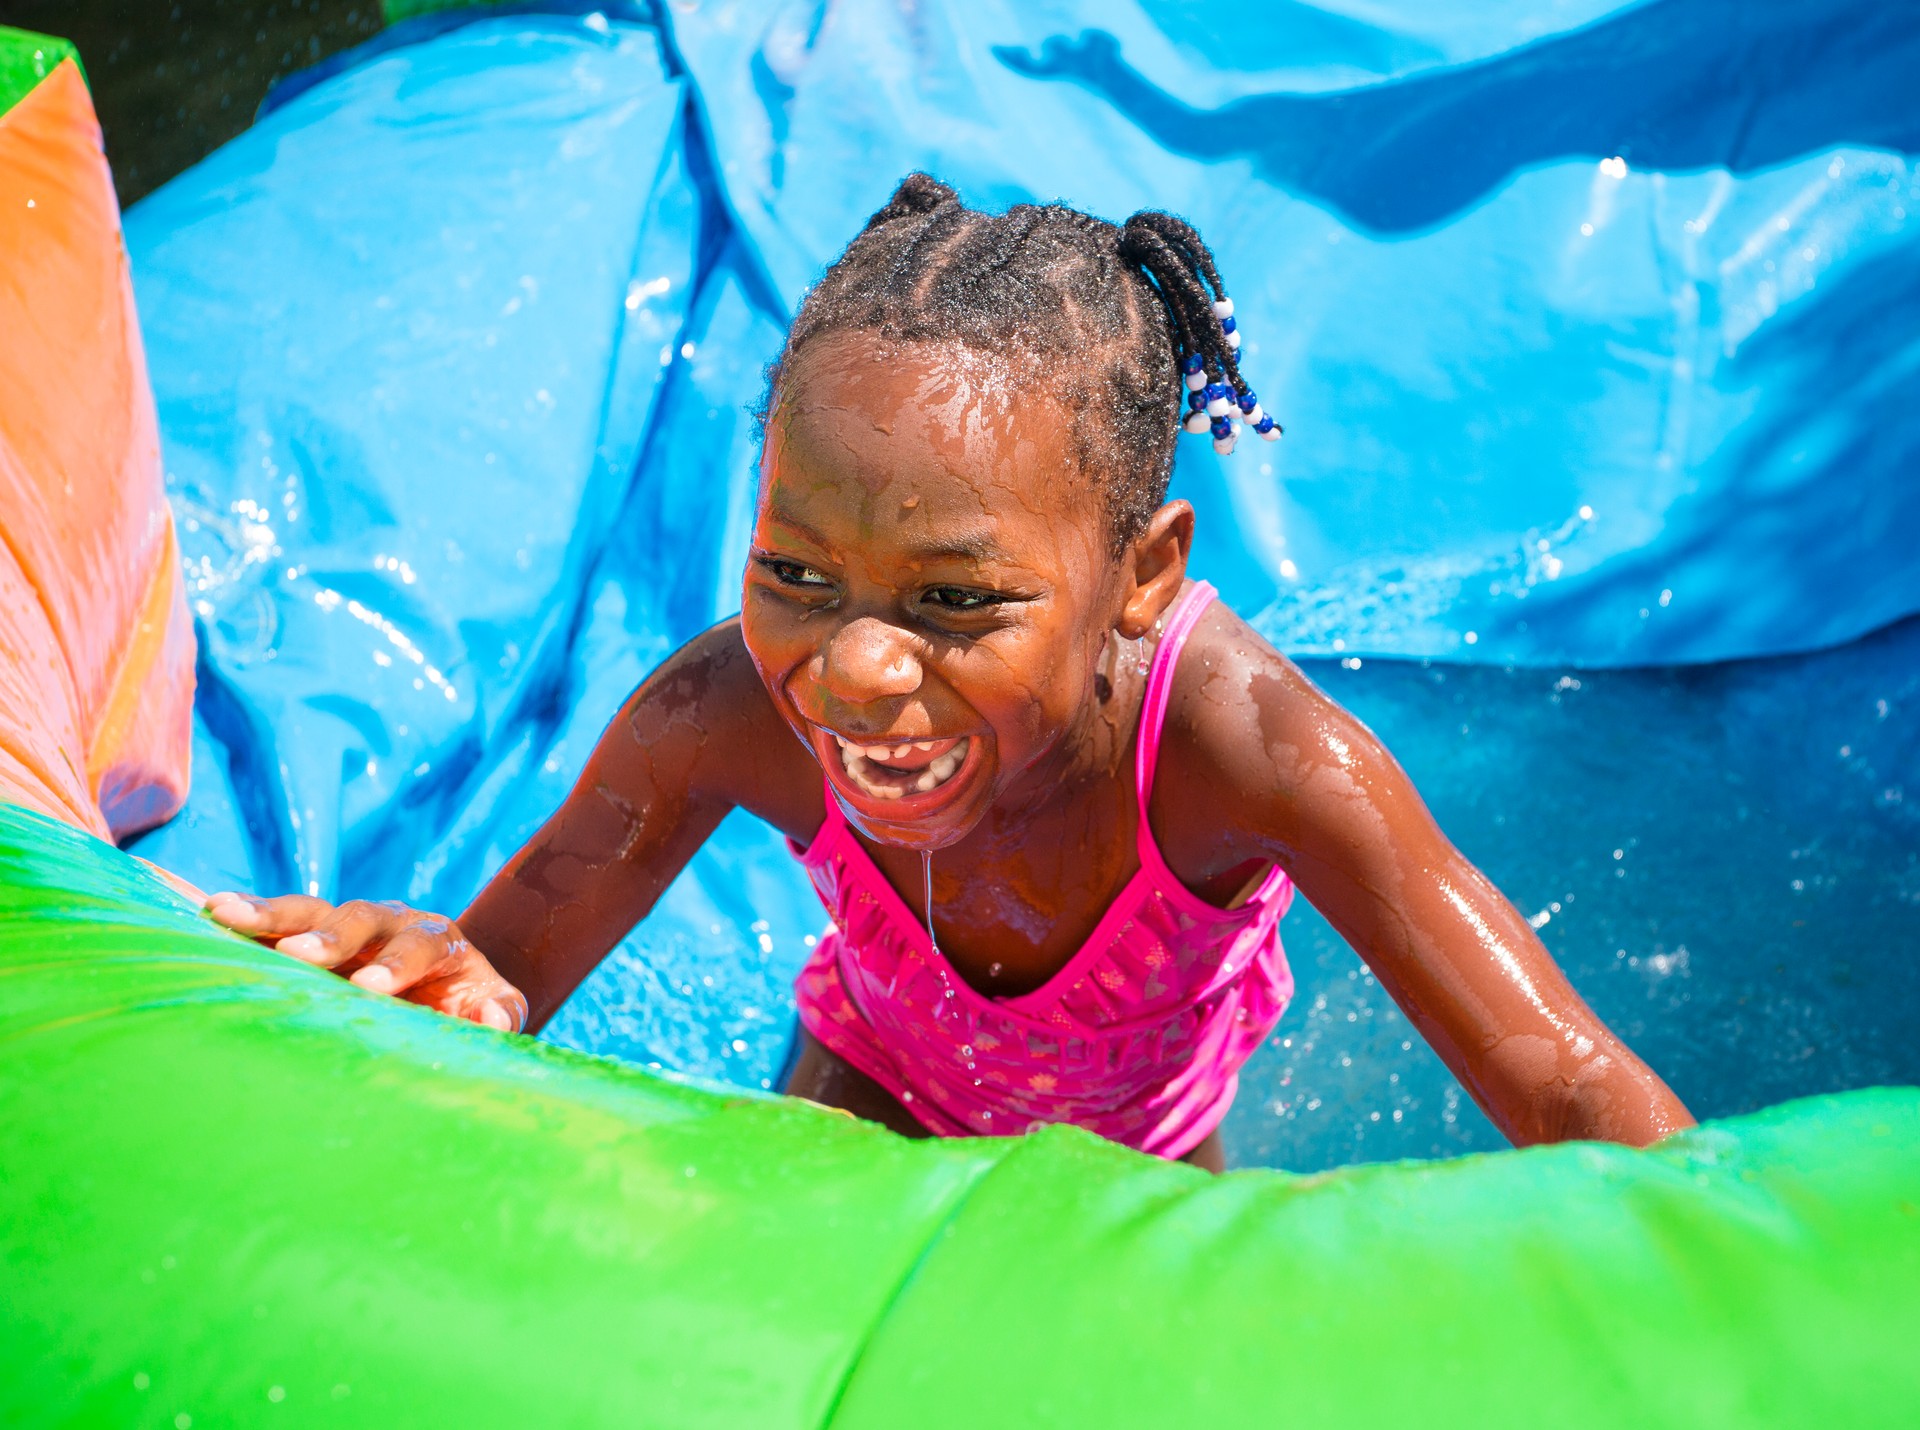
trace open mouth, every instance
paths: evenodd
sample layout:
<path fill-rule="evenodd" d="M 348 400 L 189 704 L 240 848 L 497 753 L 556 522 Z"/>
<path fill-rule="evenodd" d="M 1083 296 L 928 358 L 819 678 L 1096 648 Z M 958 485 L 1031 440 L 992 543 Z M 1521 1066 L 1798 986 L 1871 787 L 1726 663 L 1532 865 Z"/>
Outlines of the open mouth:
<path fill-rule="evenodd" d="M 849 785 L 875 800 L 895 800 L 932 793 L 953 780 L 965 764 L 973 738 L 967 737 L 889 744 L 860 745 L 830 731 Z"/>

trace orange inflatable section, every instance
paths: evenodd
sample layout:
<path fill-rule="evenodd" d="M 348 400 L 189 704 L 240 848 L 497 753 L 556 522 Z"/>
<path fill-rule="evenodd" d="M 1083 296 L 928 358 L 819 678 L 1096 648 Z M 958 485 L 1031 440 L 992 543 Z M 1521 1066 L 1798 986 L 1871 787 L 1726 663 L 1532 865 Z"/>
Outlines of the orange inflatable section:
<path fill-rule="evenodd" d="M 111 179 L 86 84 L 74 62 L 66 59 L 0 118 L 0 800 L 27 805 L 105 836 L 123 837 L 169 818 L 185 799 L 190 767 L 194 639 L 162 476 L 156 420 Z"/>

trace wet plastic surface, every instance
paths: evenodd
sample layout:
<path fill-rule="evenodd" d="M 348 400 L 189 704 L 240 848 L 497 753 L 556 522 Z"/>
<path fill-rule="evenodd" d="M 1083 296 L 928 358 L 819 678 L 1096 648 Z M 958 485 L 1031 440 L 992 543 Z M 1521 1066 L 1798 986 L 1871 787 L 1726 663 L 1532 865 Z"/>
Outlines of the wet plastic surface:
<path fill-rule="evenodd" d="M 0 799 L 22 802 L 102 834 L 129 836 L 163 821 L 183 803 L 188 786 L 194 645 L 160 467 L 159 441 L 113 192 L 83 76 L 66 46 L 15 31 L 0 31 L 0 421 L 0 709 Z"/>
<path fill-rule="evenodd" d="M 755 444 L 742 353 L 771 351 L 779 331 L 749 306 L 712 249 L 713 214 L 687 170 L 681 98 L 647 29 L 554 20 L 480 24 L 348 74 L 297 100 L 129 215 L 148 335 L 171 359 L 156 374 L 173 490 L 205 638 L 200 775 L 190 812 L 139 850 L 207 888 L 339 891 L 457 909 L 560 800 L 618 702 L 662 656 L 735 604 L 750 492 L 717 471 L 743 472 Z M 568 1043 L 767 1086 L 785 1058 L 792 1025 L 790 982 L 820 921 L 817 901 L 773 834 L 737 815 L 552 1032 Z M 321 231 L 335 233 L 295 285 L 279 264 L 234 265 L 231 252 L 271 253 Z M 401 195 L 416 217 L 395 226 Z"/>
<path fill-rule="evenodd" d="M 990 1425 L 1015 1404 L 1028 1425 L 1250 1423 L 1283 1413 L 1318 1423 L 1537 1424 L 1547 1384 L 1555 1416 L 1608 1425 L 1909 1424 L 1920 1404 L 1915 1358 L 1920 1099 L 1912 1090 L 1863 1091 L 1689 1132 L 1651 1152 L 1587 1145 L 1303 1178 L 1262 1172 L 1217 1179 L 1055 1127 L 1019 1140 L 911 1141 L 797 1102 L 678 1085 L 379 998 L 217 929 L 126 856 L 71 829 L 0 808 L 0 1117 L 19 1148 L 0 1184 L 0 1254 L 9 1268 L 0 1415 L 10 1425 L 116 1424 Z"/>
<path fill-rule="evenodd" d="M 1361 23 L 1290 9 L 1227 36 L 1201 10 L 958 11 L 720 5 L 669 11 L 671 41 L 618 15 L 492 18 L 439 34 L 405 27 L 133 211 L 129 231 L 204 653 L 198 788 L 188 814 L 140 849 L 208 887 L 307 888 L 456 908 L 558 800 L 620 697 L 671 647 L 735 605 L 756 440 L 747 411 L 798 291 L 911 164 L 931 165 L 978 202 L 1058 195 L 1116 216 L 1147 202 L 1187 211 L 1220 250 L 1251 342 L 1250 375 L 1292 434 L 1277 452 L 1185 453 L 1175 484 L 1201 511 L 1196 567 L 1288 650 L 1347 658 L 1376 651 L 1478 662 L 1437 701 L 1417 668 L 1324 669 L 1335 693 L 1380 726 L 1458 839 L 1543 927 L 1580 987 L 1706 1115 L 1858 1081 L 1917 1075 L 1897 1035 L 1916 1009 L 1894 957 L 1916 934 L 1906 637 L 1743 672 L 1591 676 L 1578 666 L 1749 656 L 1849 638 L 1914 609 L 1912 412 L 1895 400 L 1913 358 L 1914 177 L 1894 81 L 1920 34 L 1896 9 L 1663 2 L 1624 9 L 1505 7 L 1446 22 Z M 762 1087 L 786 1055 L 791 980 L 819 914 L 777 840 L 737 818 L 553 1026 L 561 1041 Z M 1482 1126 L 1304 909 L 1289 936 L 1304 994 L 1230 1124 L 1236 1156 L 1297 1166 L 1486 1144 Z M 1437 117 L 1369 148 L 1343 118 L 1432 103 Z M 1612 870 L 1607 828 L 1631 825 L 1678 856 Z M 1775 86 L 1719 87 L 1727 47 L 1794 72 Z M 1344 155 L 1317 168 L 1254 141 L 1296 129 Z M 1586 925 L 1549 907 L 1601 908 L 1624 883 L 1644 901 Z M 1766 785 L 1742 822 L 1721 799 L 1730 774 Z M 1833 748 L 1777 744 L 1813 708 Z M 1451 737 L 1458 725 L 1501 732 L 1469 760 Z M 1607 698 L 1546 703 L 1563 677 Z M 1734 740 L 1712 690 L 1740 691 Z M 1821 704 L 1829 679 L 1861 700 Z"/>

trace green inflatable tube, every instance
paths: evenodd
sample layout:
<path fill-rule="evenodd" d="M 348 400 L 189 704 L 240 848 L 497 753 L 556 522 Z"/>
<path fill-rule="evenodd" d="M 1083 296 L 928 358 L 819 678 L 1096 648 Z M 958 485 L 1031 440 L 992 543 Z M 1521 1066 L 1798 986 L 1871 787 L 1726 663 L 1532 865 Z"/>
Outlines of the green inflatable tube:
<path fill-rule="evenodd" d="M 0 1423 L 10 1426 L 497 1426 L 1732 1425 L 1913 1425 L 1920 1410 L 1920 1092 L 1889 1088 L 1807 1101 L 1690 1132 L 1648 1153 L 1586 1144 L 1301 1177 L 1264 1171 L 1215 1178 L 1058 1128 L 1011 1140 L 913 1142 L 796 1101 L 674 1082 L 383 1000 L 217 929 L 138 862 L 86 834 L 15 808 L 0 808 Z"/>

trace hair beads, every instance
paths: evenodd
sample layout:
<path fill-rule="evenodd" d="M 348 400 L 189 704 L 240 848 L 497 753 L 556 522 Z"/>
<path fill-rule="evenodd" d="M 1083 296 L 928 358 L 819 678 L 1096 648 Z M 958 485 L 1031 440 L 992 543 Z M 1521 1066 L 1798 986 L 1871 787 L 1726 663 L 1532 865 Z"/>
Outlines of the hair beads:
<path fill-rule="evenodd" d="M 1242 422 L 1270 442 L 1284 435 L 1280 426 L 1264 411 L 1252 389 L 1245 386 L 1235 369 L 1232 381 L 1207 382 L 1204 358 L 1195 352 L 1184 359 L 1181 367 L 1191 391 L 1190 400 L 1193 410 L 1182 425 L 1190 432 L 1211 432 L 1215 451 L 1225 456 L 1233 451 Z M 1242 343 L 1231 299 L 1223 294 L 1211 304 L 1212 313 L 1218 321 L 1225 347 L 1236 356 Z"/>
<path fill-rule="evenodd" d="M 1226 293 L 1210 253 L 1193 228 L 1171 215 L 1149 211 L 1133 215 L 1122 231 L 1121 254 L 1139 263 L 1155 284 L 1170 318 L 1189 409 L 1180 425 L 1191 434 L 1210 433 L 1216 453 L 1231 454 L 1243 423 L 1268 440 L 1279 440 L 1283 428 L 1265 411 L 1238 371 L 1237 356 L 1242 340 L 1231 299 Z"/>

